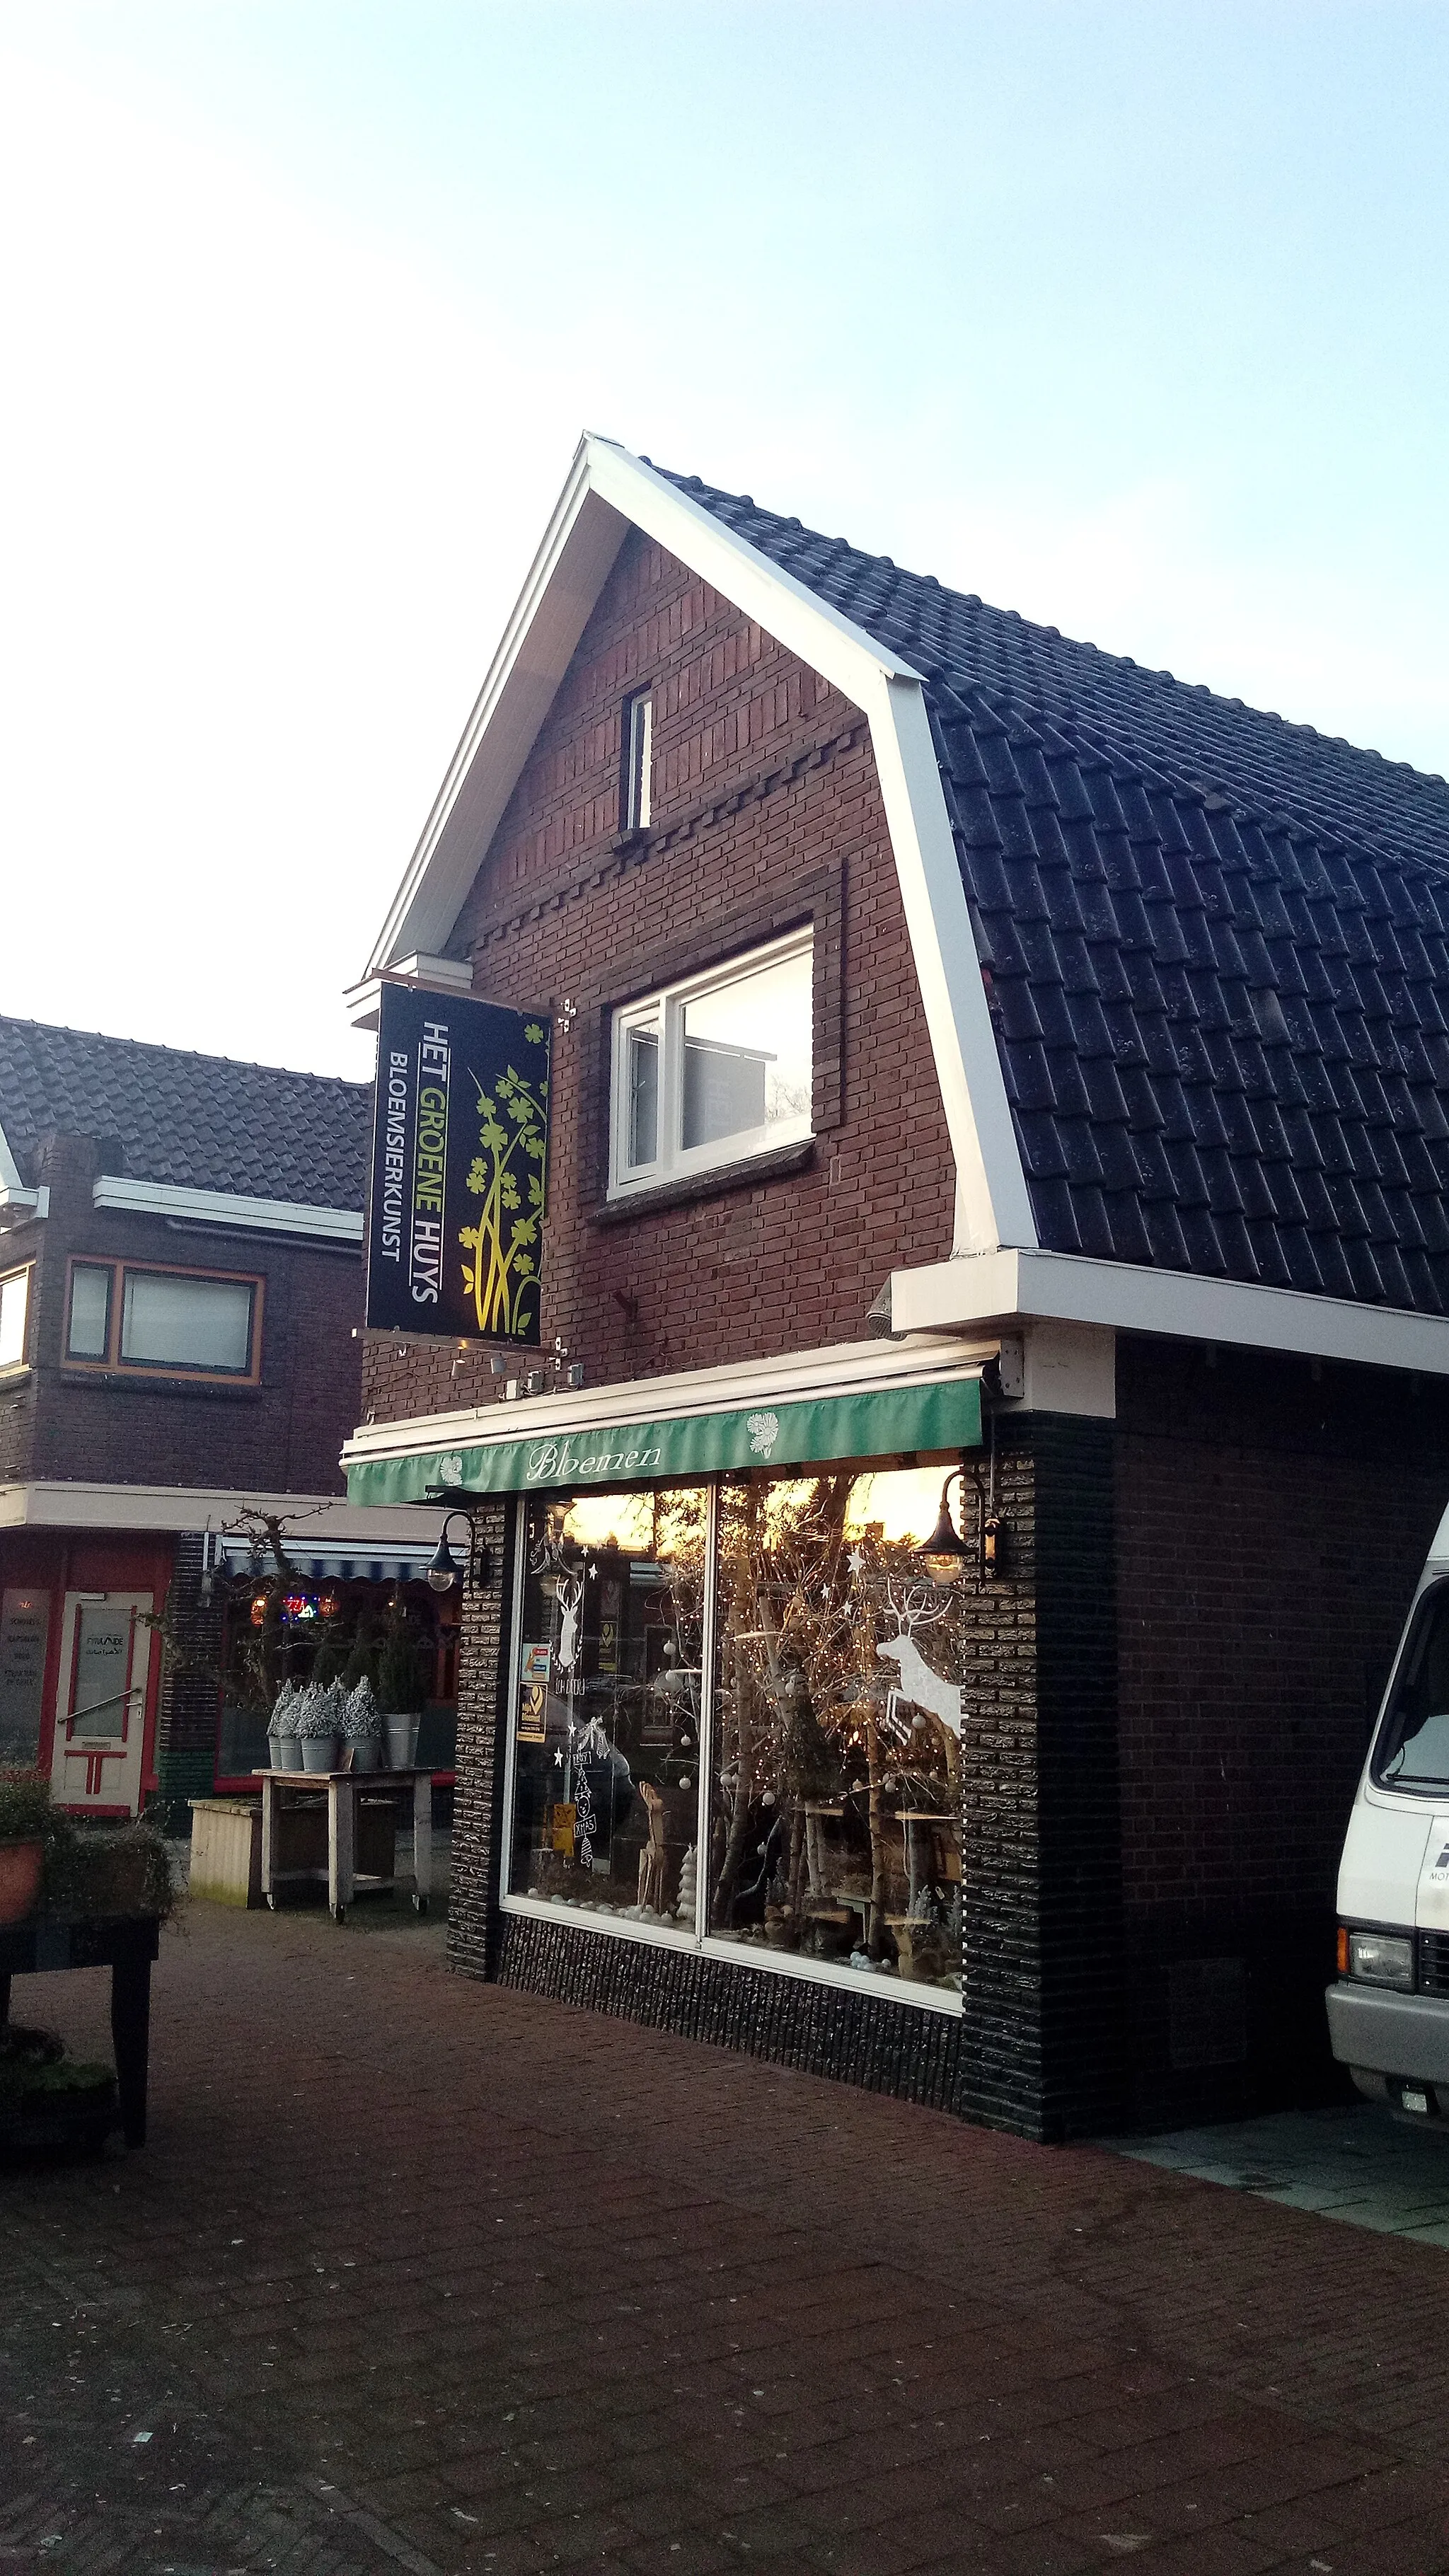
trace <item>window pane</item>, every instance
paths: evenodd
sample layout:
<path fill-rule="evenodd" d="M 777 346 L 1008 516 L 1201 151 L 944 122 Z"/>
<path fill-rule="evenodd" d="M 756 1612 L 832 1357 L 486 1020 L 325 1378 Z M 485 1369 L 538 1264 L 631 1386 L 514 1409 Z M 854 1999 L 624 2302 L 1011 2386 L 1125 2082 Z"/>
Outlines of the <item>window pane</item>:
<path fill-rule="evenodd" d="M 79 1609 L 71 1735 L 89 1740 L 124 1740 L 128 1732 L 128 1695 L 133 1615 L 129 1605 L 83 1604 Z"/>
<path fill-rule="evenodd" d="M 685 1151 L 786 1122 L 808 1121 L 811 1104 L 812 960 L 808 951 L 767 966 L 686 1002 L 683 1013 L 683 1086 L 681 1143 Z"/>
<path fill-rule="evenodd" d="M 0 1286 L 0 1367 L 15 1365 L 24 1359 L 29 1275 L 28 1269 L 4 1281 Z"/>
<path fill-rule="evenodd" d="M 940 1469 L 733 1484 L 722 1489 L 709 1882 L 710 1931 L 743 1944 L 832 1960 L 865 1974 L 960 1990 L 960 1741 L 963 1602 L 921 1579 L 916 1550 L 936 1520 Z"/>
<path fill-rule="evenodd" d="M 125 1278 L 120 1356 L 127 1361 L 245 1372 L 250 1363 L 252 1290 L 249 1284 L 127 1271 Z"/>
<path fill-rule="evenodd" d="M 631 1028 L 626 1040 L 628 1093 L 628 1161 L 631 1168 L 650 1165 L 657 1159 L 659 1042 L 656 1031 Z"/>
<path fill-rule="evenodd" d="M 592 1494 L 530 1505 L 515 1757 L 511 1889 L 557 1903 L 693 1931 L 704 1558 L 705 1500 L 696 1488 L 637 1494 Z"/>
<path fill-rule="evenodd" d="M 1426 1788 L 1449 1784 L 1449 1583 L 1436 1587 L 1423 1601 L 1403 1659 L 1393 1701 L 1375 1754 L 1374 1776 L 1387 1786 Z"/>
<path fill-rule="evenodd" d="M 75 1357 L 104 1358 L 107 1354 L 108 1313 L 112 1273 L 109 1269 L 90 1266 L 77 1266 L 72 1273 L 71 1302 L 68 1354 Z"/>
<path fill-rule="evenodd" d="M 49 1615 L 49 1594 L 35 1589 L 18 1587 L 5 1590 L 0 1599 L 0 1764 L 33 1765 L 38 1755 Z"/>

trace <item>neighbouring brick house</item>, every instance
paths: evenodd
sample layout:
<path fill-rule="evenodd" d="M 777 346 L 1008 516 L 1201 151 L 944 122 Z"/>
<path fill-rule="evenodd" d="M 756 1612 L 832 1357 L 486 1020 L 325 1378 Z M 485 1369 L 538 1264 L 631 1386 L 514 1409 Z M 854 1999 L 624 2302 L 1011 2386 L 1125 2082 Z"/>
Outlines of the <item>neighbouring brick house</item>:
<path fill-rule="evenodd" d="M 1449 788 L 1435 780 L 1077 643 L 589 438 L 355 999 L 366 1025 L 381 976 L 554 1013 L 553 1155 L 544 1243 L 543 1364 L 500 1382 L 483 1347 L 369 1336 L 361 1423 L 346 1452 L 355 1499 L 471 1484 L 500 1575 L 465 1607 L 451 1951 L 456 1966 L 909 2094 L 1045 2138 L 1312 2097 L 1332 2081 L 1324 2025 L 1338 1847 L 1369 1724 L 1412 1584 L 1449 1491 L 1449 948 Z M 923 1576 L 944 1482 L 969 1552 Z"/>
<path fill-rule="evenodd" d="M 421 1576 L 438 1527 L 435 1514 L 362 1515 L 347 1504 L 337 1452 L 359 1406 L 362 1224 L 372 1087 L 0 1018 L 0 1761 L 40 1761 L 64 1804 L 83 1814 L 133 1813 L 159 1793 L 184 1817 L 184 1797 L 247 1781 L 265 1748 L 262 1721 L 221 1690 L 224 1617 L 246 1615 L 247 1515 L 280 1515 L 298 1569 L 350 1602 Z M 162 1617 L 178 1652 L 166 1655 L 152 1620 Z"/>

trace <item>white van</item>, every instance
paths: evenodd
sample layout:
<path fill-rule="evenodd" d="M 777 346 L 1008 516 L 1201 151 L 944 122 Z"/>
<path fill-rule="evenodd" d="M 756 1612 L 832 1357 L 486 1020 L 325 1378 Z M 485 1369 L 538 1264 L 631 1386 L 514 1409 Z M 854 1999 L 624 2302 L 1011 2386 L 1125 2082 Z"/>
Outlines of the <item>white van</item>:
<path fill-rule="evenodd" d="M 1338 1878 L 1338 1980 L 1326 1993 L 1332 2050 L 1362 2092 L 1422 2117 L 1449 2116 L 1449 1517 L 1447 1512 L 1436 1535 L 1410 1611 L 1352 1811 Z"/>

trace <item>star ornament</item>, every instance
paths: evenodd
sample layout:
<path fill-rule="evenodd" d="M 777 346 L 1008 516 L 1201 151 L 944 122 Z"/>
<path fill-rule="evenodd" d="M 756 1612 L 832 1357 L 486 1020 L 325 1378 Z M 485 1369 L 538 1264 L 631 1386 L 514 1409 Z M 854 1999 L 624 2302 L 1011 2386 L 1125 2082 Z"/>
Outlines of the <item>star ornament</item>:
<path fill-rule="evenodd" d="M 847 1563 L 853 1576 L 859 1578 L 864 1569 L 866 1562 L 865 1552 L 860 1546 L 856 1546 L 847 1555 Z"/>

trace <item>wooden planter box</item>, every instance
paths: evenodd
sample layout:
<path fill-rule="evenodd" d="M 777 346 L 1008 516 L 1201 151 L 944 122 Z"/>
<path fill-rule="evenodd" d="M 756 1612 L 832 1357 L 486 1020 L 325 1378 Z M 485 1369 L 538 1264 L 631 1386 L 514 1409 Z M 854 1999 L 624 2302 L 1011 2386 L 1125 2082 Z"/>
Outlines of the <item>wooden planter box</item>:
<path fill-rule="evenodd" d="M 191 1896 L 240 1907 L 258 1907 L 261 1903 L 261 1799 L 236 1797 L 190 1800 L 193 1822 L 189 1887 Z M 327 1822 L 325 1804 L 320 1798 L 300 1798 L 289 1804 L 284 1790 L 278 1804 L 276 1870 L 280 1873 L 314 1871 L 325 1878 L 327 1867 Z M 389 1880 L 393 1879 L 396 1820 L 392 1801 L 362 1796 L 358 1805 L 356 1866 L 360 1875 Z"/>

